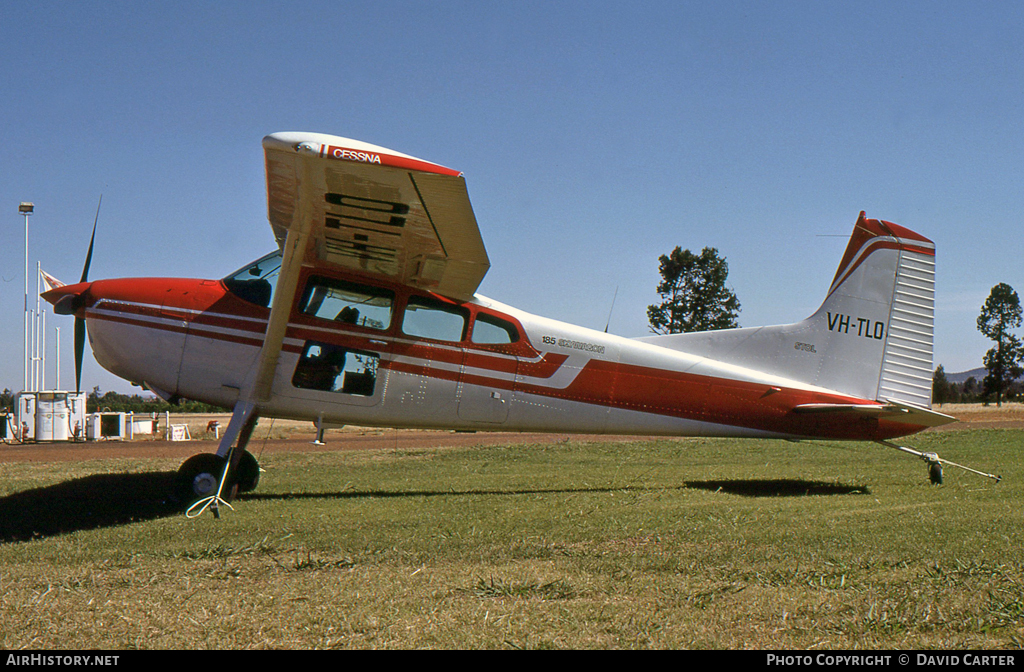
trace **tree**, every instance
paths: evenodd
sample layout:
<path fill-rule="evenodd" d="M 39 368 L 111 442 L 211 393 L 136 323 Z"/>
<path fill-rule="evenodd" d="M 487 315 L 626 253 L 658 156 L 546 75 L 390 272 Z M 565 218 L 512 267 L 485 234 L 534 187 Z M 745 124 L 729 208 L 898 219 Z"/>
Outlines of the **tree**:
<path fill-rule="evenodd" d="M 1002 345 L 991 349 L 986 353 L 983 359 L 983 364 L 989 373 L 982 381 L 985 390 L 986 398 L 995 393 L 997 403 L 1000 407 L 1003 398 L 1012 398 L 1012 391 L 1013 383 L 1024 374 L 1024 368 L 1022 364 L 1024 360 L 1024 349 L 1019 338 L 1011 334 L 1005 335 Z"/>
<path fill-rule="evenodd" d="M 949 401 L 954 389 L 946 375 L 943 366 L 939 365 L 936 369 L 933 375 L 932 392 L 932 402 L 941 405 Z"/>
<path fill-rule="evenodd" d="M 963 402 L 973 403 L 977 401 L 978 389 L 978 384 L 976 379 L 974 376 L 970 376 L 961 386 L 961 392 L 960 397 Z"/>
<path fill-rule="evenodd" d="M 224 412 L 224 408 L 186 399 L 179 399 L 173 404 L 155 396 L 126 395 L 113 391 L 102 393 L 99 386 L 95 386 L 86 399 L 86 409 L 88 413 L 104 411 L 117 412 L 152 413 L 217 413 Z"/>
<path fill-rule="evenodd" d="M 1024 373 L 1021 365 L 1024 360 L 1024 353 L 1020 340 L 1010 332 L 1022 325 L 1022 307 L 1017 293 L 1008 284 L 1000 283 L 993 287 L 977 320 L 977 326 L 980 332 L 997 344 L 984 355 L 983 363 L 988 372 L 983 382 L 987 394 L 994 392 L 997 400 L 997 405 L 1001 405 L 1003 393 L 1007 386 Z"/>
<path fill-rule="evenodd" d="M 648 314 L 652 332 L 665 334 L 733 328 L 738 326 L 737 317 L 740 310 L 740 304 L 734 292 L 727 288 L 728 265 L 725 259 L 719 256 L 717 249 L 705 247 L 699 256 L 677 246 L 670 255 L 662 255 L 659 259 L 659 272 L 663 279 L 657 290 L 663 302 L 648 307 Z"/>

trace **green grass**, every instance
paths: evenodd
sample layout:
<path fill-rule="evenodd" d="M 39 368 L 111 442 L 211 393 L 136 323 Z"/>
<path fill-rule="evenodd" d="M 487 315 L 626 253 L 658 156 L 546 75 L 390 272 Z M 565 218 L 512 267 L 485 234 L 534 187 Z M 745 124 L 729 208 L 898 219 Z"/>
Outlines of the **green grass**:
<path fill-rule="evenodd" d="M 1024 563 L 1021 532 L 1024 476 L 1019 459 L 1024 431 L 980 430 L 921 434 L 910 445 L 1004 477 L 1000 484 L 948 467 L 944 486 L 929 485 L 924 462 L 872 444 L 705 440 L 672 440 L 638 443 L 575 443 L 459 449 L 266 455 L 260 487 L 221 516 L 186 519 L 163 496 L 176 462 L 118 460 L 76 464 L 0 464 L 0 648 L 564 648 L 1019 648 L 1024 642 Z"/>

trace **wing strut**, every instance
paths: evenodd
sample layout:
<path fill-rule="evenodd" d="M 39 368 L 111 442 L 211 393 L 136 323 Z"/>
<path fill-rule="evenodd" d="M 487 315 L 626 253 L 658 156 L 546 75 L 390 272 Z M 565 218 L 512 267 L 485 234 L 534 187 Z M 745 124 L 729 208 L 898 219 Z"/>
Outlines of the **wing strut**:
<path fill-rule="evenodd" d="M 308 227 L 306 231 L 294 229 L 289 230 L 282 255 L 282 263 L 263 345 L 259 354 L 257 371 L 248 398 L 257 402 L 265 402 L 270 399 L 272 386 L 284 337 L 286 332 L 292 304 L 296 291 L 307 241 Z"/>
<path fill-rule="evenodd" d="M 233 510 L 228 500 L 232 498 L 231 486 L 224 492 L 229 475 L 236 470 L 259 416 L 259 404 L 269 400 L 292 305 L 296 293 L 309 233 L 308 218 L 300 217 L 297 226 L 289 230 L 282 253 L 282 264 L 265 335 L 252 385 L 243 391 L 233 410 L 232 417 L 218 448 L 217 455 L 224 463 L 217 492 L 194 503 L 186 512 L 187 517 L 197 517 L 207 509 L 212 510 L 215 517 L 219 518 L 219 505 L 223 504 Z"/>
<path fill-rule="evenodd" d="M 258 367 L 249 398 L 258 402 L 267 402 L 270 398 L 273 381 L 294 298 L 297 291 L 298 281 L 313 224 L 313 205 L 307 199 L 299 199 L 295 205 L 295 215 L 282 248 L 282 265 L 280 270 L 263 345 L 258 360 Z M 313 166 L 310 162 L 300 162 L 296 168 L 296 178 L 300 187 L 314 181 Z"/>

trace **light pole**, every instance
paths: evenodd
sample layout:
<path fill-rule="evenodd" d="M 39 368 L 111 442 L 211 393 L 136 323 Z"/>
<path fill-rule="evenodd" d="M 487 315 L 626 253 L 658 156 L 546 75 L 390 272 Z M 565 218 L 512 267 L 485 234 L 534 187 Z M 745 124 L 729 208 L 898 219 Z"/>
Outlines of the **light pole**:
<path fill-rule="evenodd" d="M 45 349 L 46 345 L 45 330 L 45 314 L 41 308 L 41 262 L 37 261 L 35 298 L 36 304 L 34 314 L 34 327 L 35 339 L 33 345 L 35 352 L 33 363 L 34 370 L 33 377 L 33 387 L 36 392 L 45 389 Z"/>
<path fill-rule="evenodd" d="M 30 354 L 29 303 L 29 231 L 28 220 L 29 216 L 33 214 L 34 208 L 34 204 L 30 202 L 21 202 L 19 206 L 19 213 L 23 215 L 25 223 L 25 294 L 24 317 L 24 390 L 29 392 L 30 382 L 29 364 Z"/>
<path fill-rule="evenodd" d="M 60 328 L 56 326 L 56 335 L 55 339 L 56 343 L 56 359 L 55 382 L 54 390 L 61 390 L 60 381 Z"/>

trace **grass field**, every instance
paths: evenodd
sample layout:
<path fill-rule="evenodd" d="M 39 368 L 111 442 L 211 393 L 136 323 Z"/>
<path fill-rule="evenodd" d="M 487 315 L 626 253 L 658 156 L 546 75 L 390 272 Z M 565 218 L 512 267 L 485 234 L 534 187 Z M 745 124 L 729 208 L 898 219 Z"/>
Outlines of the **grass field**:
<path fill-rule="evenodd" d="M 930 486 L 923 463 L 890 449 L 868 444 L 709 440 L 672 440 L 632 443 L 577 443 L 404 451 L 356 451 L 266 454 L 261 485 L 222 516 L 187 519 L 163 498 L 178 461 L 111 460 L 75 463 L 0 464 L 0 648 L 773 648 L 802 649 L 897 648 L 986 649 L 1024 646 L 1024 558 L 1021 553 L 1024 494 L 1020 430 L 965 430 L 919 435 L 912 444 L 954 461 L 1004 475 L 1000 484 L 948 467 L 944 486 Z"/>

